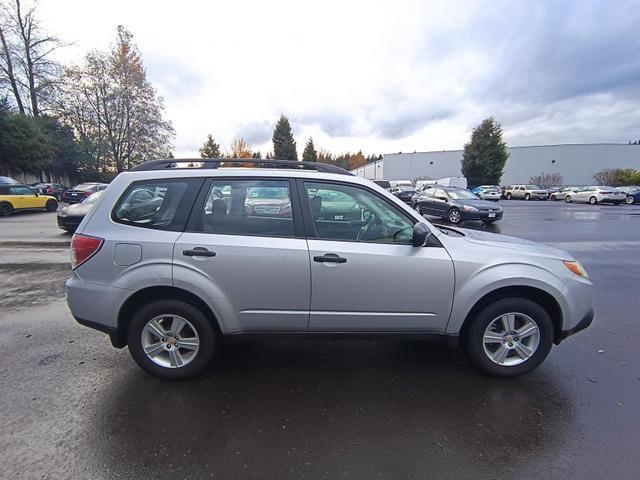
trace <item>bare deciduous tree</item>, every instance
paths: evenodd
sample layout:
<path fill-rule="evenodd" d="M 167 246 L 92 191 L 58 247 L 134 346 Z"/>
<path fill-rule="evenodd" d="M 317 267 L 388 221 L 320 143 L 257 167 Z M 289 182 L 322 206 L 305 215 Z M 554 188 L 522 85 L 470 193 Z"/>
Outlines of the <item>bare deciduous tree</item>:
<path fill-rule="evenodd" d="M 10 85 L 12 94 L 19 111 L 23 113 L 29 112 L 35 117 L 39 116 L 50 102 L 55 92 L 55 88 L 61 72 L 59 64 L 52 59 L 52 53 L 62 45 L 58 39 L 43 32 L 37 19 L 35 3 L 27 8 L 23 7 L 21 0 L 15 0 L 11 2 L 7 1 L 0 4 L 0 15 L 3 20 L 0 26 L 0 42 L 2 46 L 0 58 L 1 62 L 0 69 L 2 82 Z"/>
<path fill-rule="evenodd" d="M 563 185 L 564 181 L 562 176 L 558 173 L 544 173 L 544 172 L 539 175 L 537 175 L 530 177 L 529 182 L 533 184 L 537 185 L 544 189 L 546 189 Z"/>
<path fill-rule="evenodd" d="M 611 186 L 615 185 L 618 181 L 618 169 L 606 168 L 596 173 L 593 177 L 596 183 L 600 185 L 604 185 Z"/>

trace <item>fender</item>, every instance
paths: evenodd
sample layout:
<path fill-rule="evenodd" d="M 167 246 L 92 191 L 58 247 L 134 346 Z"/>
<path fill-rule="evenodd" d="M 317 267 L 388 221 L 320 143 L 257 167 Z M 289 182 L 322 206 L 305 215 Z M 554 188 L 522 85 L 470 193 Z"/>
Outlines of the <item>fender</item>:
<path fill-rule="evenodd" d="M 552 296 L 560 307 L 564 319 L 567 315 L 568 307 L 565 297 L 567 290 L 566 283 L 548 270 L 539 266 L 515 261 L 489 265 L 470 275 L 456 273 L 456 283 L 453 306 L 449 321 L 446 328 L 446 333 L 458 334 L 467 316 L 474 306 L 486 295 L 498 289 L 505 287 L 514 287 L 523 286 L 536 288 L 545 292 Z"/>

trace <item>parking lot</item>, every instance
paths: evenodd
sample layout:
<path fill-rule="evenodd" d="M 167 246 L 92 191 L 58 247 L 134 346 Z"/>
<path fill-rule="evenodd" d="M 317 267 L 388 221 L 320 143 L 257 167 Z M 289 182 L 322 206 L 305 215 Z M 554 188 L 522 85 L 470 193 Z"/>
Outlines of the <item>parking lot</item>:
<path fill-rule="evenodd" d="M 80 326 L 72 318 L 65 305 L 63 283 L 69 272 L 67 245 L 71 237 L 56 228 L 54 213 L 28 213 L 0 219 L 0 345 L 2 349 L 0 403 L 0 461 L 5 476 L 13 478 L 395 478 L 598 478 L 634 479 L 640 477 L 637 441 L 640 436 L 640 259 L 640 206 L 584 205 L 549 202 L 503 201 L 504 219 L 494 225 L 468 224 L 462 225 L 547 243 L 571 252 L 585 265 L 595 283 L 594 302 L 596 317 L 592 327 L 553 349 L 545 363 L 532 374 L 513 380 L 487 378 L 474 372 L 460 351 L 441 344 L 412 341 L 249 343 L 226 345 L 212 368 L 196 380 L 180 383 L 160 381 L 140 371 L 125 350 L 112 349 L 107 336 Z"/>

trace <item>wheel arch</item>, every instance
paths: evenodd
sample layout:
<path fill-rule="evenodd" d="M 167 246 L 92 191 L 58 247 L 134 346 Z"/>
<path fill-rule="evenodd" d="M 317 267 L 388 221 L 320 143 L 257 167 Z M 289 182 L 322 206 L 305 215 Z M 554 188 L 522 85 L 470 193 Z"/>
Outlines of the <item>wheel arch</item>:
<path fill-rule="evenodd" d="M 537 287 L 521 285 L 522 286 L 507 286 L 496 289 L 486 294 L 478 300 L 476 302 L 466 315 L 461 327 L 459 337 L 460 345 L 464 345 L 466 336 L 472 321 L 480 310 L 492 302 L 505 298 L 525 298 L 534 301 L 545 309 L 551 318 L 554 328 L 554 343 L 558 343 L 561 335 L 563 319 L 562 308 L 555 298 L 549 293 Z"/>
<path fill-rule="evenodd" d="M 209 319 L 217 333 L 220 333 L 220 326 L 217 318 L 213 311 L 207 303 L 198 296 L 184 289 L 172 286 L 152 286 L 137 291 L 127 298 L 120 308 L 117 317 L 117 332 L 114 339 L 112 335 L 112 341 L 116 347 L 124 347 L 126 343 L 127 330 L 132 317 L 138 309 L 152 301 L 170 299 L 183 301 L 192 305 L 197 308 Z"/>

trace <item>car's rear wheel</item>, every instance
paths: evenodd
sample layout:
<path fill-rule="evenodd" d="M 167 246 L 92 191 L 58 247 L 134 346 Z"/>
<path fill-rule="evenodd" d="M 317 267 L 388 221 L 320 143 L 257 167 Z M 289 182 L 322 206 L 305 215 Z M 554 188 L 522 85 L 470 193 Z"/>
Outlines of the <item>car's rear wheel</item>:
<path fill-rule="evenodd" d="M 58 207 L 58 202 L 55 200 L 48 200 L 46 204 L 46 210 L 49 212 L 53 212 L 57 211 Z"/>
<path fill-rule="evenodd" d="M 625 200 L 625 203 L 630 205 L 635 203 L 635 198 L 632 196 L 627 196 Z"/>
<path fill-rule="evenodd" d="M 568 203 L 572 203 L 572 197 L 568 195 L 565 198 L 565 202 Z"/>
<path fill-rule="evenodd" d="M 421 205 L 417 204 L 415 208 L 416 212 L 421 215 L 424 215 L 423 210 Z"/>
<path fill-rule="evenodd" d="M 447 216 L 449 221 L 453 224 L 458 224 L 462 222 L 462 215 L 460 211 L 456 208 L 451 208 L 453 209 L 450 209 Z"/>
<path fill-rule="evenodd" d="M 12 205 L 6 202 L 2 203 L 0 203 L 0 216 L 8 216 L 12 214 L 13 213 L 13 209 Z"/>
<path fill-rule="evenodd" d="M 506 199 L 509 200 L 511 200 L 512 196 L 512 194 L 511 193 L 507 193 L 506 195 Z"/>
<path fill-rule="evenodd" d="M 596 205 L 598 202 L 596 197 L 594 196 L 592 196 L 591 198 L 590 196 L 589 203 L 592 205 Z"/>
<path fill-rule="evenodd" d="M 550 351 L 553 342 L 554 328 L 550 317 L 546 310 L 534 301 L 524 298 L 505 298 L 491 303 L 483 308 L 472 321 L 466 336 L 466 346 L 470 357 L 477 368 L 485 374 L 503 377 L 512 377 L 530 372 L 543 362 Z"/>
<path fill-rule="evenodd" d="M 199 309 L 192 305 L 183 301 L 169 299 L 156 301 L 143 306 L 134 316 L 129 326 L 127 338 L 130 353 L 139 366 L 152 375 L 168 380 L 184 380 L 195 376 L 203 371 L 209 364 L 215 351 L 217 335 L 211 323 Z"/>

